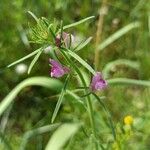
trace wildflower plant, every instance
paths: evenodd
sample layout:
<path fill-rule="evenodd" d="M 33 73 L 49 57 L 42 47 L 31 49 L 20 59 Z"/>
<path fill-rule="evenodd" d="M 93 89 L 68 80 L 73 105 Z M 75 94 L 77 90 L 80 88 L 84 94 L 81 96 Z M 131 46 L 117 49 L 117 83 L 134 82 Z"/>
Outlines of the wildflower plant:
<path fill-rule="evenodd" d="M 59 98 L 52 116 L 51 122 L 54 123 L 54 122 L 56 118 L 65 94 L 68 87 L 68 83 L 70 82 L 71 78 L 71 76 L 78 77 L 80 78 L 82 84 L 76 86 L 76 90 L 77 89 L 79 88 L 82 92 L 83 90 L 83 95 L 78 95 L 87 101 L 85 102 L 84 103 L 85 107 L 88 111 L 91 124 L 92 132 L 94 136 L 93 140 L 95 144 L 95 149 L 98 149 L 99 145 L 99 143 L 94 140 L 95 139 L 96 139 L 98 135 L 97 136 L 95 125 L 93 108 L 92 104 L 91 95 L 93 95 L 100 103 L 106 109 L 103 109 L 109 113 L 104 104 L 99 96 L 95 94 L 96 91 L 100 91 L 106 88 L 107 86 L 107 81 L 103 78 L 101 73 L 95 70 L 85 61 L 77 54 L 77 52 L 87 45 L 91 40 L 92 39 L 91 37 L 86 40 L 83 41 L 74 47 L 72 45 L 73 42 L 75 37 L 70 33 L 65 32 L 69 28 L 85 22 L 90 20 L 94 18 L 94 16 L 89 17 L 82 20 L 73 24 L 64 26 L 62 21 L 58 24 L 54 23 L 56 22 L 50 23 L 46 18 L 42 18 L 38 19 L 32 12 L 29 12 L 34 18 L 36 20 L 37 24 L 35 27 L 31 27 L 31 32 L 30 34 L 32 43 L 36 43 L 41 45 L 41 47 L 25 57 L 9 65 L 8 67 L 10 67 L 18 63 L 35 55 L 28 69 L 28 74 L 30 73 L 33 67 L 44 50 L 50 46 L 51 47 L 50 51 L 53 51 L 54 57 L 50 56 L 49 60 L 47 60 L 47 64 L 48 62 L 50 66 L 50 74 L 49 74 L 51 78 L 60 78 L 63 76 L 65 76 L 64 86 L 63 87 L 60 94 Z M 91 82 L 88 86 L 85 80 L 81 70 L 79 68 L 83 67 L 91 74 L 89 78 L 92 78 Z M 111 119 L 110 124 L 110 128 L 112 128 L 112 132 L 115 139 L 115 132 Z M 79 76 L 74 76 L 73 74 L 77 74 Z M 60 59 L 60 55 L 64 57 Z"/>
<path fill-rule="evenodd" d="M 61 85 L 59 96 L 56 106 L 52 115 L 51 120 L 52 125 L 56 122 L 56 118 L 60 109 L 64 97 L 67 92 L 68 91 L 77 98 L 78 102 L 82 103 L 89 116 L 91 126 L 90 137 L 95 146 L 92 149 L 98 150 L 101 149 L 106 149 L 99 137 L 95 123 L 95 118 L 94 114 L 93 101 L 96 100 L 102 107 L 106 115 L 107 121 L 108 126 L 112 134 L 111 140 L 112 144 L 116 139 L 116 133 L 115 126 L 113 123 L 111 115 L 105 103 L 102 96 L 99 96 L 99 93 L 109 87 L 109 85 L 116 84 L 133 84 L 145 86 L 150 86 L 150 84 L 146 81 L 139 81 L 132 79 L 121 78 L 111 79 L 105 80 L 105 73 L 103 77 L 101 70 L 96 70 L 87 62 L 78 55 L 78 51 L 85 47 L 90 42 L 92 38 L 90 37 L 82 41 L 74 47 L 73 44 L 75 38 L 72 33 L 70 33 L 66 30 L 69 28 L 74 27 L 82 23 L 92 20 L 95 16 L 88 17 L 84 19 L 69 25 L 64 25 L 62 20 L 60 23 L 55 21 L 51 22 L 44 17 L 38 18 L 31 12 L 29 12 L 36 21 L 36 25 L 33 27 L 30 26 L 30 31 L 31 42 L 34 43 L 39 44 L 39 48 L 28 55 L 14 62 L 7 67 L 13 66 L 29 58 L 34 56 L 28 68 L 28 74 L 30 74 L 34 66 L 38 60 L 40 56 L 44 51 L 48 49 L 49 53 L 44 53 L 50 56 L 47 62 L 50 68 L 47 76 L 51 79 L 43 78 L 32 78 L 32 83 L 29 82 L 29 80 L 25 80 L 22 84 L 18 85 L 2 102 L 0 105 L 0 116 L 11 103 L 13 99 L 23 87 L 30 85 L 39 85 L 48 87 L 52 88 L 51 81 L 57 90 L 58 85 Z M 74 78 L 81 81 L 81 84 L 77 83 L 72 91 L 69 90 L 69 86 Z M 71 127 L 69 134 L 68 132 L 68 137 L 75 133 L 75 132 L 79 126 L 83 126 L 84 123 L 81 121 L 83 123 L 75 127 Z M 83 71 L 83 68 L 89 76 L 88 77 L 91 82 L 87 84 Z M 77 94 L 72 92 L 76 90 L 81 91 Z M 62 130 L 66 131 L 66 125 L 62 127 Z M 49 150 L 49 144 L 51 148 L 51 144 L 48 143 L 47 148 L 45 149 Z M 131 122 L 129 117 L 130 120 L 127 122 Z"/>

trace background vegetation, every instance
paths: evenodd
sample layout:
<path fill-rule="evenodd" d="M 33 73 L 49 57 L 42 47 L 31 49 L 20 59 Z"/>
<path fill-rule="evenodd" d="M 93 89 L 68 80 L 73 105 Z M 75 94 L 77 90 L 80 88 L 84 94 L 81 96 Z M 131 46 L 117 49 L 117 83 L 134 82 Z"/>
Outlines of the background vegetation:
<path fill-rule="evenodd" d="M 25 73 L 21 74 L 17 72 L 15 67 L 10 68 L 6 68 L 7 65 L 20 58 L 30 53 L 34 50 L 38 48 L 38 45 L 29 43 L 29 24 L 34 25 L 35 23 L 33 19 L 26 11 L 30 10 L 39 17 L 43 16 L 52 22 L 55 18 L 59 21 L 63 20 L 65 24 L 70 24 L 86 17 L 94 15 L 95 19 L 68 30 L 69 32 L 73 33 L 77 40 L 84 39 L 93 36 L 92 42 L 79 52 L 81 57 L 90 62 L 90 65 L 94 66 L 94 53 L 97 47 L 95 43 L 96 39 L 97 25 L 99 18 L 99 11 L 102 6 L 102 1 L 98 0 L 50 0 L 18 0 L 1 0 L 0 3 L 0 86 L 0 98 L 1 100 L 19 83 L 24 79 L 34 76 L 45 76 L 49 77 L 49 72 L 48 55 L 42 55 L 29 76 Z M 99 65 L 100 71 L 104 69 L 108 63 L 118 60 L 122 62 L 114 67 L 111 67 L 108 78 L 123 77 L 144 80 L 149 80 L 150 74 L 150 44 L 150 2 L 147 0 L 111 0 L 106 3 L 106 10 L 103 23 L 100 44 L 113 34 L 124 27 L 126 27 L 130 24 L 136 22 L 138 26 L 134 28 L 100 51 L 100 60 Z M 99 94 L 106 97 L 105 102 L 110 110 L 116 129 L 117 137 L 122 146 L 116 146 L 117 143 L 111 142 L 112 136 L 108 127 L 105 114 L 95 101 L 93 101 L 94 110 L 94 115 L 96 119 L 96 127 L 99 134 L 99 138 L 106 149 L 114 149 L 149 150 L 150 146 L 150 132 L 149 128 L 150 124 L 150 108 L 149 110 L 150 88 L 135 86 L 118 86 L 110 86 L 104 91 Z M 28 131 L 50 124 L 52 114 L 58 99 L 56 91 L 52 91 L 41 87 L 28 87 L 19 93 L 13 104 L 5 113 L 1 118 L 0 130 L 13 149 L 18 149 L 24 134 Z M 92 142 L 89 142 L 90 129 L 89 120 L 87 113 L 71 96 L 66 96 L 63 104 L 59 112 L 56 122 L 77 122 L 81 121 L 85 124 L 84 129 L 80 129 L 65 148 L 77 150 L 82 149 L 88 150 L 92 149 Z M 53 131 L 31 138 L 28 143 L 26 149 L 40 150 L 44 148 Z M 126 129 L 123 120 L 126 115 L 131 115 L 134 120 L 132 129 Z M 124 64 L 128 59 L 131 64 L 131 68 Z M 29 59 L 22 63 L 29 65 L 32 59 Z M 0 149 L 5 149 L 3 142 L 0 142 Z M 76 81 L 68 84 L 71 86 L 76 83 Z"/>

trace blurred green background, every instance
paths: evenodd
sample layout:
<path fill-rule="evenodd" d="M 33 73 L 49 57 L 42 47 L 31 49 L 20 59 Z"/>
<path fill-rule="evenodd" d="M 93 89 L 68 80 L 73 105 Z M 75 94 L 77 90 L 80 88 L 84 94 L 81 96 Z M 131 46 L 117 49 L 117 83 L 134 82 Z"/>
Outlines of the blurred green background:
<path fill-rule="evenodd" d="M 30 10 L 38 17 L 44 16 L 52 22 L 55 17 L 58 21 L 63 20 L 65 24 L 70 24 L 86 17 L 94 15 L 95 19 L 89 23 L 82 24 L 70 30 L 75 36 L 75 38 L 83 39 L 93 36 L 93 41 L 80 52 L 80 56 L 85 59 L 93 65 L 95 46 L 95 42 L 99 10 L 103 1 L 99 0 L 21 0 L 0 0 L 0 98 L 1 100 L 20 82 L 24 79 L 33 76 L 49 76 L 48 56 L 42 55 L 29 76 L 27 73 L 21 73 L 17 71 L 16 67 L 6 68 L 7 65 L 20 58 L 30 53 L 34 50 L 38 48 L 38 45 L 29 43 L 29 39 L 28 34 L 29 28 L 28 24 L 35 24 L 33 18 L 26 12 Z M 108 11 L 104 18 L 104 21 L 101 40 L 103 41 L 118 30 L 132 22 L 139 21 L 140 23 L 140 27 L 133 29 L 107 47 L 104 51 L 100 52 L 100 68 L 102 69 L 109 62 L 120 59 L 128 59 L 139 63 L 139 69 L 137 70 L 131 69 L 123 65 L 120 65 L 110 72 L 110 77 L 125 77 L 137 79 L 150 80 L 150 4 L 149 0 L 112 0 L 107 2 Z M 124 116 L 129 115 L 133 115 L 135 126 L 131 137 L 122 144 L 126 145 L 124 149 L 143 150 L 150 150 L 150 111 L 149 107 L 150 93 L 150 89 L 136 86 L 114 86 L 109 88 L 103 93 L 107 98 L 107 104 L 112 116 L 114 122 L 116 126 L 122 126 Z M 13 107 L 10 112 L 5 132 L 6 137 L 14 149 L 17 149 L 21 141 L 23 134 L 27 131 L 50 123 L 50 119 L 56 103 L 57 97 L 49 98 L 56 93 L 40 87 L 30 87 L 24 89 L 15 100 Z M 81 120 L 87 123 L 87 131 L 89 121 L 86 112 L 77 104 L 71 101 L 67 101 L 68 97 L 66 97 L 66 100 L 62 107 L 58 116 L 58 121 L 77 121 Z M 95 108 L 95 115 L 97 118 L 97 128 L 104 143 L 108 141 L 109 137 L 102 110 L 99 108 Z M 73 143 L 74 147 L 69 147 L 68 149 L 80 150 L 83 145 L 86 149 L 90 149 L 87 145 L 88 139 L 84 138 L 83 133 L 78 133 Z M 41 143 L 41 148 L 31 143 L 36 143 L 39 139 L 34 137 L 29 143 L 26 149 L 43 149 L 50 134 L 46 134 L 43 136 L 39 136 Z M 29 59 L 24 62 L 24 67 L 29 65 L 32 59 Z M 101 119 L 98 118 L 100 114 Z M 113 149 L 112 147 L 107 149 Z"/>

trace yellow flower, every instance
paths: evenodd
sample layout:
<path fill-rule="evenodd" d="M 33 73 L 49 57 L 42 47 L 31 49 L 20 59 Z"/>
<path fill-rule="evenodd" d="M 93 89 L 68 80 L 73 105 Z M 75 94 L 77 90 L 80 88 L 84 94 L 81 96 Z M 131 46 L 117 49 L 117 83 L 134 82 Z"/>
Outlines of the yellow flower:
<path fill-rule="evenodd" d="M 133 123 L 133 117 L 130 115 L 126 116 L 124 118 L 124 124 L 127 125 L 132 125 Z"/>

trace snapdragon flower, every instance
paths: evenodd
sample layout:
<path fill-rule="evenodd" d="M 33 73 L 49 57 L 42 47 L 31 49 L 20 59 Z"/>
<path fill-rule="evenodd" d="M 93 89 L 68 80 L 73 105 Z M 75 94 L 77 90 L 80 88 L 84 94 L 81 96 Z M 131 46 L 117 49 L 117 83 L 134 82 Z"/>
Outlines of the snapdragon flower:
<path fill-rule="evenodd" d="M 50 73 L 51 77 L 56 77 L 57 78 L 61 77 L 65 74 L 67 74 L 71 71 L 70 70 L 68 67 L 62 66 L 63 65 L 58 62 L 52 59 L 49 59 L 49 61 L 52 67 L 51 68 Z"/>
<path fill-rule="evenodd" d="M 99 72 L 97 72 L 93 77 L 91 82 L 90 87 L 92 91 L 97 91 L 98 89 L 98 91 L 106 88 L 107 86 L 107 81 L 103 79 L 102 74 Z"/>

